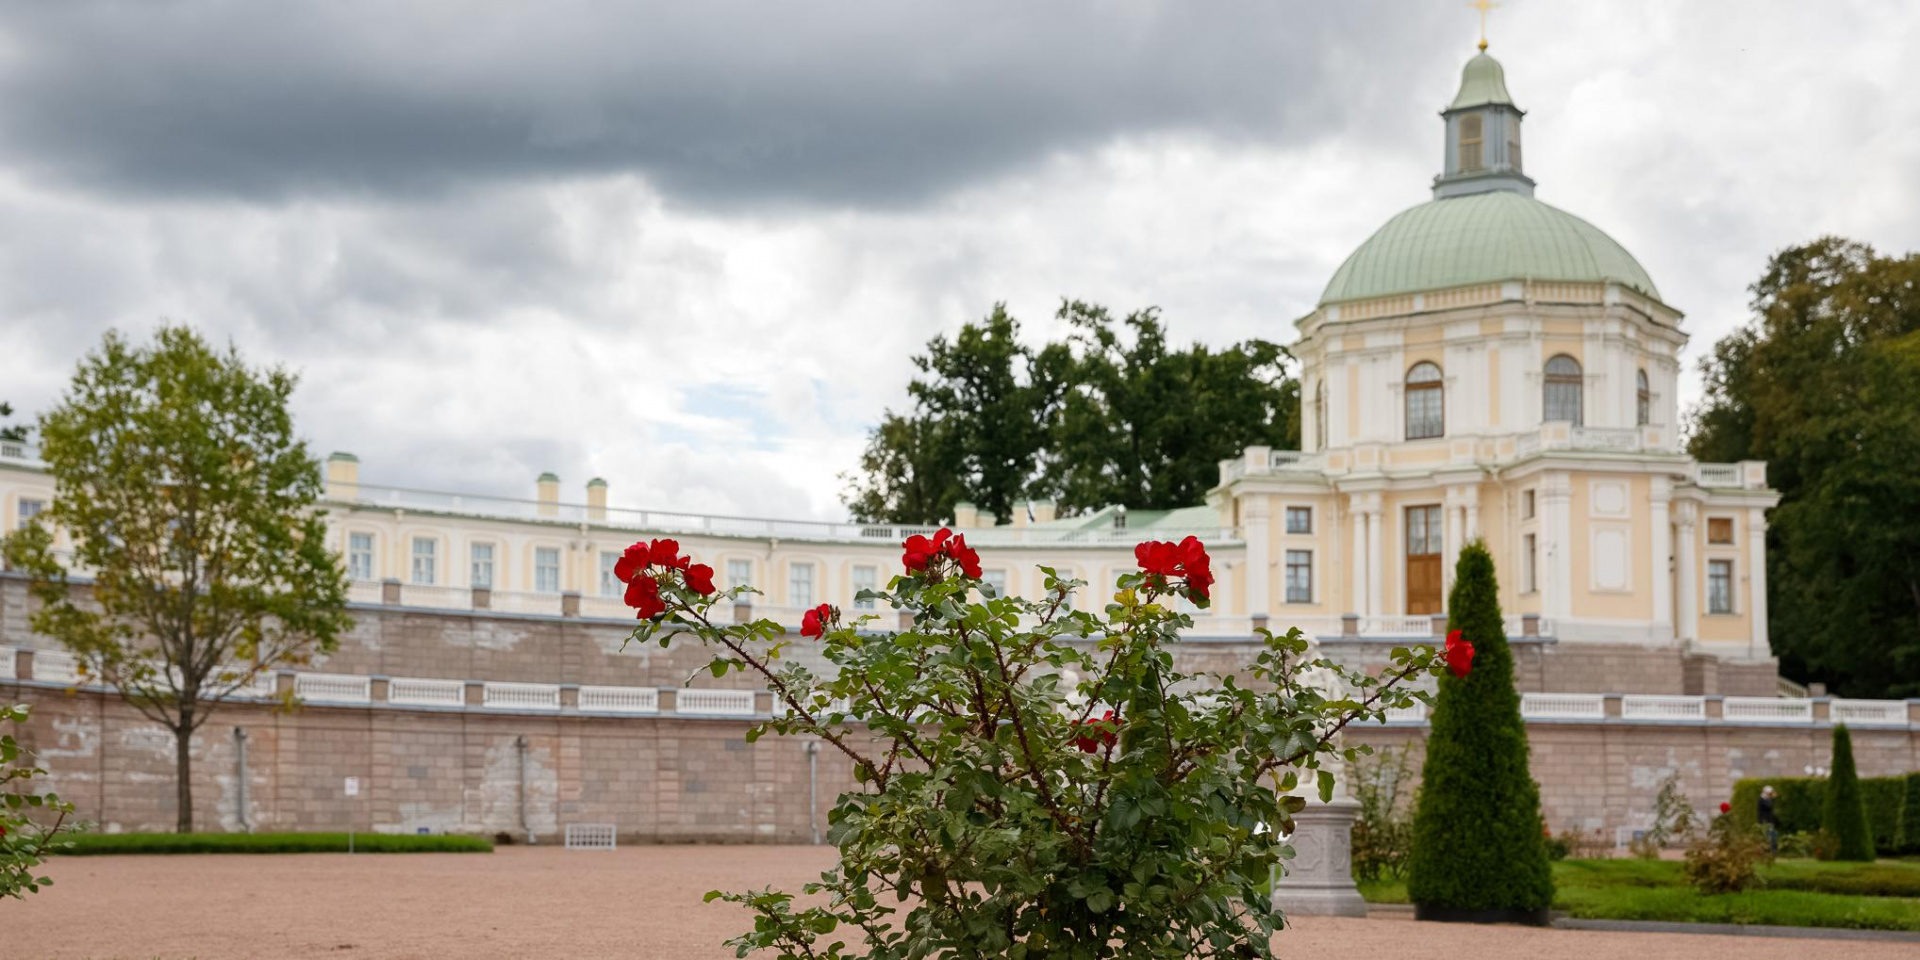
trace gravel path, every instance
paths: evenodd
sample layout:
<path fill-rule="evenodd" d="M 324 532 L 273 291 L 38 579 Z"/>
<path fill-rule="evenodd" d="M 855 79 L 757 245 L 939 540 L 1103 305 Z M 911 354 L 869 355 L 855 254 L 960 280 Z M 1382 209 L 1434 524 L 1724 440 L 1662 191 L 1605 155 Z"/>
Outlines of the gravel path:
<path fill-rule="evenodd" d="M 635 847 L 598 853 L 512 847 L 487 855 L 261 855 L 71 858 L 49 864 L 55 886 L 24 901 L 0 900 L 0 952 L 20 960 L 44 958 L 334 958 L 342 960 L 417 958 L 640 958 L 644 960 L 723 960 L 734 955 L 719 942 L 747 926 L 744 912 L 729 905 L 700 903 L 709 888 L 797 887 L 831 863 L 831 849 L 811 847 Z M 1914 958 L 1914 944 L 1472 927 L 1417 923 L 1403 919 L 1350 920 L 1305 918 L 1280 936 L 1279 951 L 1285 957 L 1469 958 L 1475 960 L 1620 957 L 1635 960 L 1697 960 L 1708 957 L 1773 960 Z"/>

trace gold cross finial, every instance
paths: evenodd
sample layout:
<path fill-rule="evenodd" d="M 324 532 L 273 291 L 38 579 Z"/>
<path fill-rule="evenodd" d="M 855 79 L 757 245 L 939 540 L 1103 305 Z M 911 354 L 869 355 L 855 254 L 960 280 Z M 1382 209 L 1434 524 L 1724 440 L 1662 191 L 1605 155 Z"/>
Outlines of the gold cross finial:
<path fill-rule="evenodd" d="M 1466 5 L 1480 12 L 1481 26 L 1481 34 L 1478 44 L 1478 49 L 1484 52 L 1488 48 L 1487 33 L 1487 24 L 1488 14 L 1500 5 L 1490 0 L 1473 0 Z"/>

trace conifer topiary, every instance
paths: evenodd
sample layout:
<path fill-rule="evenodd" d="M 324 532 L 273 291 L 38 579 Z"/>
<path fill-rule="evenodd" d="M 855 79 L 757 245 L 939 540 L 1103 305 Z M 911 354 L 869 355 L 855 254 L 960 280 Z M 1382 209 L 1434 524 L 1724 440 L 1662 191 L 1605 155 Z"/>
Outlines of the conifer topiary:
<path fill-rule="evenodd" d="M 1553 891 L 1549 860 L 1542 830 L 1538 786 L 1530 776 L 1528 743 L 1502 618 L 1492 557 L 1483 544 L 1476 540 L 1461 549 L 1448 605 L 1450 630 L 1458 630 L 1475 648 L 1471 671 L 1465 676 L 1440 677 L 1414 825 L 1408 891 L 1420 919 L 1545 922 Z"/>
<path fill-rule="evenodd" d="M 1835 839 L 1837 847 L 1834 859 L 1844 861 L 1872 862 L 1875 858 L 1874 844 L 1852 752 L 1850 734 L 1843 723 L 1835 726 L 1833 733 L 1831 767 L 1823 812 L 1822 828 Z"/>

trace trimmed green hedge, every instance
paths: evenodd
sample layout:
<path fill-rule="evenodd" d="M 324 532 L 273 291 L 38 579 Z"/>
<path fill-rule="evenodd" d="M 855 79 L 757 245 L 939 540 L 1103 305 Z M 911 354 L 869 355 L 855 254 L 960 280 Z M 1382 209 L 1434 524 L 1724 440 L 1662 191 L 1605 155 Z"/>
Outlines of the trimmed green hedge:
<path fill-rule="evenodd" d="M 1859 779 L 1876 851 L 1889 854 L 1901 849 L 1901 837 L 1910 852 L 1920 852 L 1915 833 L 1920 832 L 1920 772 L 1900 777 Z M 1827 780 L 1823 778 L 1791 778 L 1752 778 L 1736 781 L 1731 802 L 1736 820 L 1747 827 L 1757 823 L 1757 805 L 1761 787 L 1772 784 L 1776 791 L 1776 813 L 1782 834 L 1821 830 Z"/>
<path fill-rule="evenodd" d="M 327 853 L 348 851 L 348 834 L 342 833 L 184 833 L 89 833 L 72 837 L 75 847 L 61 855 L 180 854 L 238 853 L 243 854 Z M 466 852 L 492 852 L 493 844 L 484 838 L 455 835 L 417 835 L 358 833 L 353 835 L 353 851 L 368 853 Z"/>

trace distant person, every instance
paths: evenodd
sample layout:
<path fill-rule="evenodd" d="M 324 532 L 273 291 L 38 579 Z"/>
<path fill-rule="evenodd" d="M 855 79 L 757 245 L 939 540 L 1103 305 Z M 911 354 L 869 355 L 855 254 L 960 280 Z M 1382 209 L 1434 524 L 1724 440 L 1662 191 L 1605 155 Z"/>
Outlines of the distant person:
<path fill-rule="evenodd" d="M 1758 822 L 1764 827 L 1771 854 L 1777 857 L 1779 848 L 1778 839 L 1777 815 L 1775 809 L 1776 793 L 1773 787 L 1769 785 L 1763 787 L 1758 802 Z"/>

